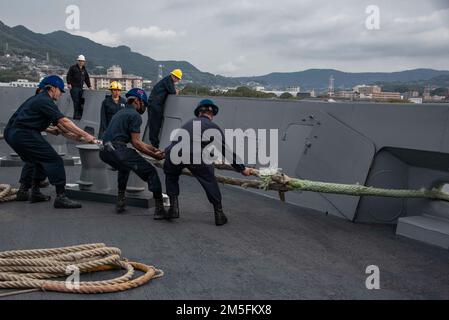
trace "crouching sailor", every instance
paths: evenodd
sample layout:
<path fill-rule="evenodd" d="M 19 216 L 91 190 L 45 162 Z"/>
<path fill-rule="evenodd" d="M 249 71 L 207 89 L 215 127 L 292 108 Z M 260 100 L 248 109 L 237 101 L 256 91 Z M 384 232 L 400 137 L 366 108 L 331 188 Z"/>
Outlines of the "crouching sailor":
<path fill-rule="evenodd" d="M 220 227 L 228 222 L 227 218 L 223 211 L 222 204 L 222 197 L 220 191 L 214 172 L 214 166 L 211 164 L 206 164 L 203 160 L 204 149 L 213 142 L 213 136 L 209 141 L 202 140 L 200 148 L 195 148 L 194 145 L 195 136 L 194 131 L 195 122 L 199 123 L 201 128 L 200 137 L 203 137 L 205 132 L 210 129 L 219 131 L 222 138 L 217 147 L 224 157 L 227 154 L 223 131 L 218 125 L 212 122 L 213 118 L 218 114 L 219 108 L 215 105 L 213 101 L 207 99 L 200 102 L 194 113 L 196 117 L 185 124 L 182 128 L 190 136 L 190 141 L 175 141 L 165 150 L 166 158 L 164 165 L 164 171 L 166 178 L 166 185 L 167 193 L 170 198 L 170 209 L 168 213 L 168 219 L 174 219 L 179 218 L 179 207 L 178 203 L 179 187 L 179 177 L 182 173 L 183 169 L 187 168 L 199 182 L 205 191 L 209 202 L 214 206 L 215 216 L 215 224 Z M 176 147 L 179 143 L 186 144 L 190 144 L 190 153 L 188 163 L 181 161 L 173 161 L 175 156 L 176 157 L 183 153 L 182 147 L 180 152 L 176 149 L 180 146 Z M 235 170 L 245 176 L 250 176 L 253 169 L 247 168 L 243 164 L 238 164 L 237 158 L 235 153 L 233 153 L 232 165 Z M 195 164 L 194 158 L 201 159 L 200 164 Z"/>
<path fill-rule="evenodd" d="M 141 115 L 145 113 L 147 105 L 147 96 L 144 90 L 136 88 L 131 90 L 126 94 L 127 102 L 126 107 L 118 112 L 113 116 L 109 125 L 103 136 L 103 149 L 100 153 L 100 157 L 103 161 L 111 166 L 118 171 L 118 186 L 117 213 L 123 213 L 125 210 L 125 196 L 128 179 L 131 171 L 135 172 L 140 178 L 148 183 L 149 190 L 153 192 L 156 207 L 154 216 L 155 220 L 159 220 L 167 218 L 163 203 L 161 183 L 155 168 L 139 154 L 136 150 L 157 159 L 162 160 L 164 156 L 163 152 L 143 142 L 140 137 L 140 130 L 142 123 L 142 119 Z M 129 142 L 135 149 L 126 147 Z"/>
<path fill-rule="evenodd" d="M 54 204 L 54 208 L 65 208 L 70 209 L 81 208 L 81 204 L 67 198 L 65 194 L 66 178 L 63 160 L 40 133 L 46 131 L 53 134 L 58 134 L 62 131 L 67 135 L 77 139 L 83 139 L 88 143 L 97 143 L 95 138 L 78 127 L 61 113 L 55 103 L 64 92 L 64 81 L 57 76 L 50 76 L 45 79 L 43 91 L 23 103 L 10 119 L 5 130 L 5 140 L 25 163 L 22 173 L 18 199 L 28 199 L 28 192 L 32 187 L 31 203 L 49 201 L 50 197 L 43 195 L 40 191 L 40 182 L 47 176 L 51 184 L 55 186 L 57 195 Z M 58 127 L 51 130 L 48 129 L 51 124 Z"/>

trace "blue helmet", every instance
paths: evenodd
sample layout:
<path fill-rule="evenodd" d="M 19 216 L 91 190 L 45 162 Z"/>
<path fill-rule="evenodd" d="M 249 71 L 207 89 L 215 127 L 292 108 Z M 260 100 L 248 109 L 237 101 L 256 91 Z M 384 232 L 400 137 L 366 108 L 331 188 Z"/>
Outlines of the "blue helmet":
<path fill-rule="evenodd" d="M 201 101 L 200 101 L 197 107 L 194 112 L 195 116 L 198 117 L 200 113 L 201 112 L 208 111 L 212 112 L 215 117 L 218 114 L 219 110 L 218 106 L 211 100 L 210 99 L 206 99 Z"/>
<path fill-rule="evenodd" d="M 45 81 L 47 77 L 46 77 L 42 79 L 38 85 L 38 89 L 44 89 L 46 84 L 45 85 Z"/>
<path fill-rule="evenodd" d="M 39 83 L 38 88 L 42 89 L 45 88 L 46 85 L 48 85 L 59 88 L 63 94 L 64 92 L 65 94 L 64 86 L 65 88 L 64 82 L 59 76 L 53 75 L 51 75 L 46 77 Z"/>
<path fill-rule="evenodd" d="M 148 104 L 148 99 L 147 95 L 143 89 L 137 88 L 132 88 L 126 95 L 125 94 L 126 98 L 132 97 L 136 97 L 140 99 L 144 104 L 147 108 Z"/>

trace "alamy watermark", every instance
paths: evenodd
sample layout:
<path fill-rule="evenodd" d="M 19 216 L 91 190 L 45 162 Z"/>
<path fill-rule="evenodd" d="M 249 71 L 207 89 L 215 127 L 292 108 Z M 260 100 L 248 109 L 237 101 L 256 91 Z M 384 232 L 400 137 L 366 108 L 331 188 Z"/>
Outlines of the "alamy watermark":
<path fill-rule="evenodd" d="M 380 30 L 380 10 L 379 6 L 375 5 L 370 5 L 366 7 L 365 13 L 369 16 L 366 18 L 365 25 L 368 30 Z"/>
<path fill-rule="evenodd" d="M 205 130 L 202 134 L 201 125 L 201 121 L 193 121 L 193 135 L 183 128 L 172 131 L 170 139 L 173 142 L 178 142 L 172 148 L 170 154 L 170 159 L 173 164 L 205 164 L 210 165 L 216 163 L 232 162 L 236 164 L 258 165 L 271 168 L 278 168 L 279 164 L 279 133 L 277 129 L 248 129 L 244 131 L 241 129 L 227 129 L 223 132 L 217 129 L 211 129 Z"/>
<path fill-rule="evenodd" d="M 76 5 L 70 5 L 66 7 L 66 11 L 65 12 L 67 16 L 65 23 L 65 25 L 67 29 L 72 31 L 76 31 L 80 30 L 80 8 Z"/>
<path fill-rule="evenodd" d="M 68 290 L 79 290 L 80 288 L 80 271 L 78 267 L 73 265 L 70 265 L 66 267 L 66 274 L 69 275 L 66 280 L 65 285 Z"/>
<path fill-rule="evenodd" d="M 367 289 L 370 290 L 380 290 L 380 268 L 375 265 L 371 265 L 366 268 L 366 274 L 370 274 L 369 275 L 366 280 L 365 284 Z"/>

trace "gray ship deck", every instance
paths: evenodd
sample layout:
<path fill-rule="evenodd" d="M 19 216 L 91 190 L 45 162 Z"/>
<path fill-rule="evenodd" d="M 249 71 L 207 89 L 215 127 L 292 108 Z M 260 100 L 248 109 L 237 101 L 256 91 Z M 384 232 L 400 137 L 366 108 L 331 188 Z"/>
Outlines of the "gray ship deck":
<path fill-rule="evenodd" d="M 290 205 L 230 187 L 223 187 L 225 209 L 230 219 L 228 226 L 218 228 L 214 226 L 212 212 L 198 183 L 187 177 L 181 179 L 181 220 L 174 222 L 154 222 L 148 210 L 129 207 L 127 215 L 117 216 L 112 205 L 83 201 L 84 209 L 72 211 L 57 211 L 48 203 L 34 205 L 14 202 L 0 205 L 0 251 L 8 250 L 53 247 L 100 242 L 120 247 L 127 258 L 155 265 L 165 270 L 165 277 L 142 287 L 123 293 L 91 296 L 69 295 L 53 293 L 36 293 L 13 297 L 9 299 L 449 299 L 449 256 L 446 250 L 396 236 L 392 226 L 353 224 L 347 221 Z M 381 290 L 370 291 L 365 288 L 366 266 L 375 264 L 381 269 Z M 0 182 L 16 184 L 20 168 L 1 168 Z M 66 167 L 69 180 L 77 180 L 80 167 Z"/>

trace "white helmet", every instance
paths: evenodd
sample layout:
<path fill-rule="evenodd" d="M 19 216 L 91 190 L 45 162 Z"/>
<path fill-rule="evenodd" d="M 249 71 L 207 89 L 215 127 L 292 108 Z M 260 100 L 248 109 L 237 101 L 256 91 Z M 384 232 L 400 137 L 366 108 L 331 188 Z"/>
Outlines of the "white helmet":
<path fill-rule="evenodd" d="M 79 55 L 77 59 L 77 61 L 86 61 L 86 59 L 84 55 Z"/>

